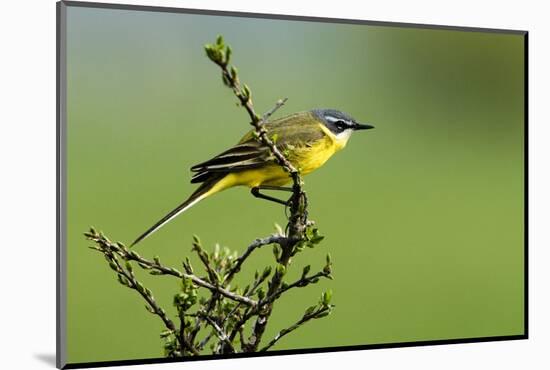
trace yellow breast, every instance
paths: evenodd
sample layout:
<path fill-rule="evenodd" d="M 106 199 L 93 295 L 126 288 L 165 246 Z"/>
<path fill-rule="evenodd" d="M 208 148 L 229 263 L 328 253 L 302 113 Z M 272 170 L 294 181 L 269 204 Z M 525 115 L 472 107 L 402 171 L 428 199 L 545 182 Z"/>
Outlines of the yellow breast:
<path fill-rule="evenodd" d="M 336 141 L 326 135 L 325 138 L 316 142 L 313 144 L 297 148 L 293 153 L 292 157 L 290 158 L 294 165 L 299 169 L 301 173 L 305 175 L 315 170 L 323 165 L 339 148 Z"/>
<path fill-rule="evenodd" d="M 306 175 L 319 168 L 336 152 L 345 147 L 348 138 L 338 138 L 322 125 L 321 126 L 326 135 L 322 139 L 315 142 L 287 148 L 288 152 L 288 158 L 295 167 L 300 171 L 302 175 Z M 280 186 L 290 183 L 291 179 L 287 173 L 278 164 L 270 164 L 263 167 L 228 174 L 225 178 L 220 181 L 217 191 L 234 186 L 241 185 L 252 187 L 263 185 Z"/>

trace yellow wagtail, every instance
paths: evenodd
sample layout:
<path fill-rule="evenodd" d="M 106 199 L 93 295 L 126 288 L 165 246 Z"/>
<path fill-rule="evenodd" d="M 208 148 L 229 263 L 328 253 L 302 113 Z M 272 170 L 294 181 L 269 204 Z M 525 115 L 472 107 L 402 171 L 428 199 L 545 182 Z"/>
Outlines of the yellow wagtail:
<path fill-rule="evenodd" d="M 252 129 L 240 140 L 238 144 L 209 160 L 193 166 L 191 170 L 195 173 L 190 183 L 202 183 L 186 201 L 179 205 L 136 239 L 132 244 L 133 246 L 203 199 L 223 190 L 240 185 L 248 186 L 254 196 L 284 204 L 288 202 L 260 193 L 260 189 L 273 190 L 291 190 L 282 186 L 291 181 L 289 174 L 276 162 L 269 149 L 255 138 Z M 359 123 L 346 113 L 332 109 L 315 109 L 310 111 L 300 112 L 265 123 L 268 136 L 276 142 L 276 146 L 285 154 L 287 158 L 303 176 L 320 167 L 336 152 L 345 147 L 353 131 L 374 128 L 370 125 Z"/>

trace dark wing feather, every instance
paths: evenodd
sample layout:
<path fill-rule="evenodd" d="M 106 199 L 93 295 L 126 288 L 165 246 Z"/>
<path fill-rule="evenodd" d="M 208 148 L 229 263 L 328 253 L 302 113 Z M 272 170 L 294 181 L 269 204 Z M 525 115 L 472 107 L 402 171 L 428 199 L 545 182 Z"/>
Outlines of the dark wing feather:
<path fill-rule="evenodd" d="M 268 161 L 272 160 L 268 149 L 263 147 L 255 140 L 239 144 L 232 148 L 207 161 L 203 162 L 192 167 L 190 170 L 197 173 L 192 177 L 191 182 L 196 183 L 203 182 L 209 179 L 212 175 L 227 172 L 256 168 L 262 166 Z"/>
<path fill-rule="evenodd" d="M 196 165 L 191 168 L 193 172 L 216 171 L 221 171 L 235 169 L 263 163 L 269 159 L 269 149 L 262 147 L 258 142 L 248 142 L 246 143 L 237 145 L 232 148 L 209 160 Z"/>
<path fill-rule="evenodd" d="M 190 181 L 193 183 L 198 183 L 206 181 L 216 174 L 235 171 L 257 168 L 262 166 L 269 162 L 274 162 L 274 158 L 270 151 L 254 138 L 253 133 L 253 129 L 243 137 L 237 145 L 225 151 L 211 159 L 191 167 L 191 171 L 196 172 Z M 319 128 L 319 123 L 314 119 L 312 119 L 310 112 L 301 112 L 267 123 L 265 126 L 270 137 L 277 137 L 276 144 L 281 151 L 282 149 L 304 145 L 310 145 L 314 142 L 324 137 L 325 134 Z"/>
<path fill-rule="evenodd" d="M 191 167 L 191 171 L 196 172 L 202 172 L 207 170 L 220 169 L 227 169 L 234 168 L 235 165 L 238 165 L 242 162 L 248 162 L 266 158 L 263 158 L 266 153 L 266 150 L 260 146 L 259 142 L 252 141 L 237 145 L 207 161 L 203 162 Z"/>

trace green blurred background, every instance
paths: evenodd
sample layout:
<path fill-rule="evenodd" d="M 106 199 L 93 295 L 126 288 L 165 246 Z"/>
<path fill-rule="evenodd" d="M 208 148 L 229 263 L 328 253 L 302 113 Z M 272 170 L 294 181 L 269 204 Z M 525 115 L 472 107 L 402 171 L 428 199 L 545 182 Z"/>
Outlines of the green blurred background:
<path fill-rule="evenodd" d="M 129 242 L 192 192 L 189 167 L 214 155 L 235 143 L 248 128 L 247 116 L 221 81 L 218 69 L 204 56 L 203 45 L 222 33 L 234 50 L 234 62 L 253 91 L 257 110 L 264 113 L 282 96 L 290 99 L 277 116 L 318 107 L 337 108 L 377 128 L 356 134 L 345 149 L 305 180 L 311 203 L 310 213 L 327 239 L 316 249 L 306 251 L 293 261 L 296 272 L 308 263 L 321 268 L 327 251 L 333 255 L 335 280 L 292 292 L 277 305 L 265 339 L 297 320 L 324 289 L 333 289 L 336 308 L 332 316 L 309 323 L 285 338 L 273 349 L 290 349 L 523 334 L 524 328 L 523 172 L 524 168 L 524 41 L 521 35 L 226 17 L 68 7 L 68 325 L 68 362 L 79 362 L 162 357 L 160 319 L 146 312 L 141 297 L 119 285 L 101 255 L 89 249 L 83 234 L 92 224 L 117 241 Z M 145 257 L 160 255 L 164 263 L 177 266 L 190 252 L 191 235 L 198 234 L 209 249 L 216 243 L 241 251 L 255 238 L 271 234 L 274 222 L 286 223 L 282 207 L 253 199 L 247 189 L 236 187 L 201 203 L 136 247 Z M 179 284 L 171 279 L 140 274 L 159 300 L 173 314 L 171 299 Z M 242 273 L 242 281 L 249 280 L 255 268 L 262 267 L 272 259 L 270 248 L 259 252 Z"/>

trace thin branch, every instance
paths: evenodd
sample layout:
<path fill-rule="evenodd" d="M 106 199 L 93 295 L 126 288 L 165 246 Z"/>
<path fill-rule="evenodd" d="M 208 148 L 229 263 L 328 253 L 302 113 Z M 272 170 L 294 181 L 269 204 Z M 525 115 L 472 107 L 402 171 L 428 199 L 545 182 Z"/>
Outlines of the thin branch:
<path fill-rule="evenodd" d="M 224 46 L 223 41 L 214 45 L 206 45 L 206 51 L 209 58 L 221 68 L 223 80 L 226 85 L 231 88 L 234 94 L 248 113 L 251 120 L 251 125 L 254 127 L 260 141 L 269 148 L 275 157 L 278 164 L 282 166 L 290 174 L 296 185 L 300 187 L 301 183 L 298 170 L 290 162 L 279 150 L 271 139 L 267 135 L 266 129 L 262 126 L 265 120 L 256 114 L 253 105 L 250 91 L 247 85 L 242 86 L 235 68 L 229 66 L 229 58 L 224 50 Z M 268 119 L 274 112 L 284 105 L 287 98 L 278 100 L 275 106 L 263 116 Z"/>
<path fill-rule="evenodd" d="M 243 326 L 250 319 L 261 312 L 264 307 L 279 298 L 282 294 L 291 289 L 299 287 L 303 287 L 317 282 L 317 279 L 324 277 L 325 278 L 332 279 L 331 274 L 327 269 L 310 276 L 304 276 L 292 283 L 287 285 L 281 285 L 281 288 L 276 292 L 266 297 L 262 300 L 260 300 L 256 306 L 250 308 L 243 316 L 235 326 L 234 330 L 230 333 L 230 339 L 233 340 L 237 333 L 239 328 Z M 231 311 L 225 319 L 227 319 L 232 313 Z"/>
<path fill-rule="evenodd" d="M 279 261 L 283 269 L 276 271 L 272 278 L 268 291 L 268 296 L 272 295 L 279 290 L 283 280 L 283 276 L 292 256 L 297 243 L 304 238 L 304 233 L 307 226 L 307 198 L 305 193 L 302 189 L 302 181 L 299 172 L 287 158 L 282 154 L 273 141 L 267 135 L 267 130 L 264 126 L 262 120 L 254 110 L 250 90 L 247 85 L 241 85 L 236 68 L 229 65 L 231 48 L 225 45 L 220 35 L 215 44 L 204 46 L 208 57 L 221 68 L 223 81 L 226 86 L 230 87 L 251 118 L 251 123 L 260 142 L 269 148 L 276 161 L 283 169 L 289 173 L 293 182 L 289 222 L 287 226 L 287 237 L 280 244 L 283 252 Z M 254 329 L 249 341 L 251 350 L 256 350 L 260 342 L 273 308 L 272 304 L 268 304 L 265 310 L 260 313 L 254 325 Z M 287 101 L 279 100 L 273 109 L 267 112 L 264 116 L 268 118 Z"/>
<path fill-rule="evenodd" d="M 260 125 L 266 123 L 273 114 L 287 102 L 288 98 L 284 97 L 286 98 L 280 99 L 278 100 L 273 108 L 265 113 L 264 114 L 261 119 L 259 123 Z"/>
<path fill-rule="evenodd" d="M 217 293 L 212 293 L 211 297 L 207 303 L 206 316 L 210 315 L 216 304 L 219 298 L 219 293 L 215 292 Z M 196 320 L 195 326 L 189 335 L 193 343 L 201 327 L 202 320 L 202 316 L 199 315 Z M 211 335 L 210 333 L 205 339 L 199 343 L 198 348 L 199 352 L 210 339 Z M 237 305 L 241 305 L 240 301 Z"/>
<path fill-rule="evenodd" d="M 240 327 L 238 333 L 239 331 L 239 336 L 241 344 L 241 349 L 245 352 L 249 352 L 250 350 L 250 343 L 248 343 L 244 337 L 244 331 L 243 327 Z"/>
<path fill-rule="evenodd" d="M 176 327 L 171 319 L 167 315 L 164 309 L 159 306 L 153 296 L 151 291 L 143 286 L 136 278 L 134 274 L 131 266 L 128 262 L 126 268 L 123 268 L 115 254 L 112 250 L 108 249 L 101 250 L 108 259 L 110 263 L 110 267 L 119 275 L 119 281 L 123 284 L 139 293 L 144 298 L 148 305 L 147 307 L 148 311 L 160 317 L 167 329 L 176 334 L 177 330 Z M 195 355 L 200 355 L 193 346 L 182 337 L 177 336 L 180 345 L 191 351 Z"/>
<path fill-rule="evenodd" d="M 199 352 L 197 349 L 192 346 L 192 342 L 188 341 L 187 340 L 185 334 L 185 315 L 179 314 L 180 324 L 179 331 L 177 335 L 180 342 L 185 342 L 187 347 L 190 349 L 194 349 L 198 354 Z"/>
<path fill-rule="evenodd" d="M 161 264 L 158 257 L 148 260 L 121 243 L 113 243 L 108 238 L 92 229 L 84 235 L 95 243 L 92 247 L 104 254 L 111 267 L 116 273 L 121 283 L 139 292 L 147 303 L 146 307 L 150 312 L 159 316 L 168 330 L 162 338 L 168 338 L 164 348 L 168 356 L 183 356 L 189 353 L 198 355 L 211 340 L 216 337 L 214 352 L 219 354 L 236 352 L 236 336 L 239 335 L 242 353 L 258 351 L 276 300 L 290 289 L 305 287 L 316 282 L 321 278 L 331 278 L 330 255 L 327 256 L 327 264 L 321 272 L 308 276 L 309 266 L 304 268 L 301 278 L 289 284 L 284 283 L 284 278 L 290 265 L 291 258 L 301 251 L 306 243 L 315 244 L 321 241 L 314 228 L 311 236 L 311 223 L 308 219 L 308 202 L 299 171 L 276 144 L 277 139 L 269 136 L 269 121 L 274 113 L 286 103 L 287 98 L 278 100 L 275 105 L 261 116 L 255 112 L 250 88 L 240 81 L 235 67 L 230 64 L 231 47 L 224 45 L 221 35 L 213 45 L 206 45 L 205 49 L 208 56 L 220 68 L 224 84 L 229 87 L 249 116 L 254 138 L 269 149 L 272 161 L 282 167 L 293 183 L 286 229 L 270 236 L 254 240 L 239 258 L 207 253 L 201 246 L 199 240 L 195 238 L 193 245 L 207 273 L 204 277 L 195 274 L 188 259 L 183 262 L 183 272 Z M 133 261 L 153 275 L 169 275 L 182 280 L 183 288 L 174 298 L 180 324 L 178 328 L 154 299 L 152 293 L 137 280 L 132 270 Z M 266 267 L 262 273 L 256 273 L 253 283 L 245 288 L 241 295 L 237 289 L 230 290 L 230 284 L 256 249 L 273 244 L 276 263 L 273 274 L 271 266 Z M 281 330 L 274 339 L 259 350 L 266 351 L 291 332 L 310 320 L 328 315 L 332 307 L 329 303 L 332 292 L 322 294 L 321 302 L 308 308 L 300 320 L 288 328 Z M 199 299 L 200 305 L 194 312 L 186 312 L 198 302 L 198 288 L 206 288 L 211 294 L 207 300 Z M 201 329 L 209 330 L 208 325 L 213 329 L 199 342 L 195 341 Z M 248 322 L 253 319 L 251 333 L 247 340 L 244 333 Z M 186 321 L 186 317 L 194 317 L 193 323 Z"/>
<path fill-rule="evenodd" d="M 225 278 L 224 283 L 229 283 L 237 272 L 239 272 L 241 267 L 244 262 L 251 254 L 255 250 L 263 246 L 276 243 L 279 244 L 283 242 L 286 238 L 283 236 L 278 234 L 274 234 L 265 238 L 257 239 L 249 245 L 247 249 L 240 257 L 236 259 L 233 266 Z"/>
<path fill-rule="evenodd" d="M 231 353 L 232 353 L 236 352 L 228 336 L 223 330 L 216 322 L 206 315 L 202 316 L 214 329 L 217 336 L 229 349 Z"/>
<path fill-rule="evenodd" d="M 302 277 L 294 282 L 288 285 L 283 285 L 280 290 L 275 293 L 271 296 L 266 297 L 265 299 L 259 302 L 257 306 L 258 310 L 259 310 L 264 306 L 274 301 L 278 298 L 284 293 L 291 289 L 305 287 L 309 285 L 317 282 L 319 278 L 324 278 L 331 279 L 331 274 L 324 271 L 321 271 L 317 273 L 308 277 Z"/>
<path fill-rule="evenodd" d="M 296 322 L 296 323 L 289 327 L 280 331 L 268 344 L 259 350 L 260 353 L 266 351 L 278 342 L 282 338 L 298 328 L 305 323 L 313 319 L 317 318 L 321 316 L 326 312 L 330 312 L 331 308 L 329 307 L 322 307 L 317 310 L 313 311 L 312 313 L 308 313 L 304 314 L 302 318 Z"/>
<path fill-rule="evenodd" d="M 208 334 L 197 346 L 197 350 L 200 351 L 201 351 L 205 348 L 204 347 L 210 340 L 214 335 L 214 330 Z"/>
<path fill-rule="evenodd" d="M 194 236 L 193 247 L 192 251 L 196 251 L 199 258 L 203 264 L 208 274 L 211 283 L 219 290 L 219 279 L 217 274 L 212 267 L 209 260 L 208 253 L 203 249 L 198 237 Z"/>
<path fill-rule="evenodd" d="M 213 292 L 217 292 L 224 296 L 237 302 L 240 302 L 249 306 L 255 306 L 257 302 L 249 298 L 239 295 L 221 287 L 217 287 L 192 274 L 183 273 L 174 268 L 164 266 L 157 262 L 148 260 L 142 257 L 134 251 L 130 250 L 121 243 L 113 243 L 104 236 L 96 232 L 95 234 L 91 231 L 85 234 L 87 238 L 95 242 L 105 248 L 112 250 L 126 260 L 135 261 L 143 268 L 151 269 L 157 271 L 162 274 L 175 276 L 179 278 L 185 278 L 190 279 L 194 284 L 208 289 Z"/>
<path fill-rule="evenodd" d="M 245 311 L 241 319 L 234 327 L 230 335 L 230 340 L 233 340 L 238 332 L 242 337 L 242 329 L 247 320 L 260 311 L 254 310 L 252 315 L 249 315 L 250 311 Z M 253 296 L 260 285 L 266 280 L 269 275 L 264 272 L 259 277 L 254 283 L 246 295 L 248 297 Z M 240 307 L 240 302 L 222 319 L 222 327 L 226 323 L 228 319 L 234 315 Z M 259 307 L 260 302 L 258 302 L 258 306 L 254 306 Z M 244 316 L 247 319 L 243 320 Z"/>
<path fill-rule="evenodd" d="M 284 239 L 284 236 L 277 234 L 273 234 L 267 237 L 257 239 L 249 245 L 246 251 L 234 261 L 232 267 L 225 277 L 222 284 L 223 286 L 227 286 L 233 278 L 235 274 L 239 272 L 242 265 L 247 258 L 251 255 L 253 251 L 266 245 L 277 243 Z M 207 303 L 208 307 L 205 315 L 210 315 L 219 297 L 219 293 L 213 293 L 208 302 Z M 199 316 L 190 337 L 193 342 L 200 329 L 201 321 Z M 241 303 L 239 302 L 226 317 L 221 320 L 223 326 L 229 317 L 240 307 Z M 207 343 L 211 336 L 207 336 L 199 345 L 201 349 Z M 198 249 L 196 250 L 203 263 L 207 265 Z M 253 296 L 249 292 L 246 296 L 247 297 Z M 211 269 L 208 265 L 206 269 Z M 250 290 L 252 294 L 254 289 Z M 261 279 L 260 283 L 264 281 Z M 267 117 L 271 114 L 272 110 Z"/>

